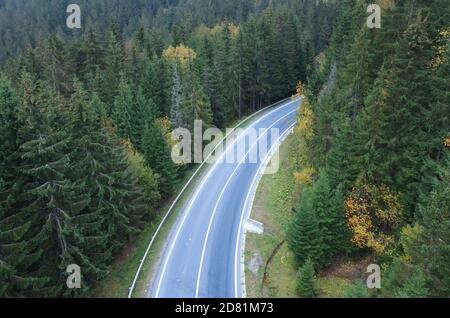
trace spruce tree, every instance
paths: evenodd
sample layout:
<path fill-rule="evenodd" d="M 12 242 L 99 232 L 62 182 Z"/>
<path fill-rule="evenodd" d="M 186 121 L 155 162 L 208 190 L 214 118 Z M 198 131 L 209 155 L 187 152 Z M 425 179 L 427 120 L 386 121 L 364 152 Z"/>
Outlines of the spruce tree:
<path fill-rule="evenodd" d="M 202 120 L 204 128 L 212 125 L 213 119 L 210 102 L 209 99 L 204 92 L 199 80 L 198 76 L 193 68 L 192 63 L 189 63 L 185 75 L 185 80 L 183 81 L 182 94 L 182 103 L 181 114 L 188 129 L 192 132 L 193 130 L 195 120 Z"/>
<path fill-rule="evenodd" d="M 340 189 L 333 189 L 327 175 L 323 173 L 321 173 L 312 190 L 312 206 L 311 208 L 313 212 L 317 217 L 322 238 L 323 238 L 323 257 L 320 262 L 324 265 L 329 264 L 332 256 L 340 252 L 345 252 L 350 243 L 351 236 L 347 225 L 347 221 L 345 215 L 344 204 L 344 200 Z"/>
<path fill-rule="evenodd" d="M 296 291 L 299 297 L 304 298 L 314 298 L 318 296 L 317 288 L 316 286 L 314 266 L 310 258 L 308 258 L 305 262 L 301 268 L 300 266 L 297 276 L 297 280 Z"/>
<path fill-rule="evenodd" d="M 128 84 L 126 78 L 122 73 L 120 82 L 118 88 L 117 94 L 114 100 L 114 104 L 112 114 L 112 120 L 114 124 L 117 128 L 117 132 L 120 137 L 124 139 L 128 139 L 132 138 L 133 134 L 133 125 L 132 121 L 136 115 L 133 111 L 133 107 L 134 103 L 133 96 L 130 85 Z"/>
<path fill-rule="evenodd" d="M 358 282 L 353 284 L 349 287 L 346 289 L 344 297 L 347 298 L 369 298 L 369 295 L 368 290 L 366 285 L 361 282 Z"/>
<path fill-rule="evenodd" d="M 42 287 L 46 283 L 46 279 L 33 278 L 25 266 L 36 260 L 36 255 L 29 254 L 29 246 L 25 243 L 25 238 L 30 228 L 30 218 L 28 214 L 18 210 L 18 202 L 17 197 L 21 190 L 15 184 L 16 180 L 15 169 L 18 159 L 15 152 L 18 150 L 17 137 L 17 129 L 18 123 L 17 112 L 19 108 L 19 100 L 14 91 L 7 80 L 0 76 L 0 131 L 2 138 L 0 145 L 0 282 L 0 297 L 18 297 L 25 296 L 24 289 L 31 290 Z"/>
<path fill-rule="evenodd" d="M 85 197 L 80 195 L 76 185 L 68 177 L 69 167 L 69 137 L 67 132 L 55 129 L 55 122 L 54 114 L 60 112 L 60 105 L 57 98 L 51 93 L 47 91 L 25 74 L 22 81 L 23 89 L 23 99 L 18 111 L 19 126 L 18 133 L 19 146 L 18 151 L 20 159 L 16 168 L 17 178 L 16 183 L 21 189 L 21 193 L 17 196 L 20 206 L 18 213 L 30 223 L 30 229 L 25 236 L 27 253 L 37 256 L 22 265 L 27 267 L 27 272 L 33 276 L 40 277 L 47 280 L 47 284 L 31 295 L 50 296 L 57 296 L 62 294 L 65 285 L 64 272 L 67 265 L 74 263 L 78 252 L 77 242 L 78 232 L 72 223 L 71 215 L 78 213 L 86 203 Z"/>
<path fill-rule="evenodd" d="M 167 140 L 161 129 L 156 121 L 148 123 L 142 141 L 142 145 L 144 152 L 144 157 L 147 164 L 156 174 L 160 188 L 162 197 L 167 198 L 173 191 L 177 178 L 177 168 L 171 157 L 171 150 Z"/>
<path fill-rule="evenodd" d="M 450 295 L 450 253 L 448 253 L 450 246 L 450 194 L 450 159 L 449 150 L 447 149 L 446 159 L 439 168 L 439 179 L 435 181 L 433 189 L 428 198 L 419 208 L 420 223 L 424 228 L 414 249 L 415 261 L 422 265 L 425 271 L 430 278 L 432 287 L 430 291 L 430 295 L 436 297 L 444 297 Z"/>
<path fill-rule="evenodd" d="M 323 258 L 324 252 L 323 234 L 320 228 L 318 217 L 313 210 L 312 193 L 312 189 L 306 187 L 302 192 L 300 200 L 294 218 L 287 231 L 287 241 L 290 248 L 294 254 L 298 263 L 302 264 L 309 258 L 316 264 L 320 264 L 320 262 Z"/>
<path fill-rule="evenodd" d="M 91 224 L 85 228 L 85 235 L 97 240 L 95 244 L 90 245 L 89 253 L 96 257 L 99 264 L 103 264 L 110 259 L 111 255 L 119 250 L 130 237 L 137 233 L 137 229 L 141 227 L 147 213 L 142 195 L 142 189 L 138 186 L 136 177 L 128 168 L 127 152 L 111 133 L 109 128 L 104 126 L 104 121 L 96 111 L 94 101 L 89 102 L 87 95 L 79 83 L 75 84 L 76 90 L 72 98 L 71 105 L 73 136 L 72 148 L 75 149 L 73 158 L 75 175 L 74 175 L 83 192 L 89 196 L 89 204 L 86 208 L 85 214 L 77 214 L 79 220 Z"/>
<path fill-rule="evenodd" d="M 397 290 L 395 295 L 399 298 L 425 298 L 429 297 L 429 290 L 427 287 L 427 282 L 426 277 L 420 269 L 417 269 L 409 278 L 400 289 Z"/>
<path fill-rule="evenodd" d="M 104 61 L 105 61 L 105 69 L 102 73 L 102 77 L 101 84 L 102 82 L 101 93 L 102 101 L 106 103 L 108 112 L 108 115 L 111 115 L 113 108 L 114 98 L 116 95 L 121 79 L 120 75 L 124 68 L 125 54 L 123 50 L 122 44 L 117 33 L 112 27 L 108 32 L 107 45 Z"/>
<path fill-rule="evenodd" d="M 186 123 L 183 117 L 182 110 L 183 106 L 182 89 L 181 77 L 178 63 L 175 62 L 172 67 L 173 69 L 173 82 L 172 86 L 171 99 L 170 118 L 173 126 L 177 128 L 182 127 L 186 127 Z"/>

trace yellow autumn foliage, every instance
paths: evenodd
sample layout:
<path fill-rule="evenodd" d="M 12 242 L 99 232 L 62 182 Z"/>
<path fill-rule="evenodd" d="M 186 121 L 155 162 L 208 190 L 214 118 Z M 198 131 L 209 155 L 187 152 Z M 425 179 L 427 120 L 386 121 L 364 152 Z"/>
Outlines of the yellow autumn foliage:
<path fill-rule="evenodd" d="M 294 130 L 294 133 L 296 141 L 296 150 L 298 154 L 297 161 L 302 170 L 294 174 L 297 183 L 312 184 L 315 172 L 313 163 L 312 146 L 312 142 L 314 135 L 314 128 L 315 116 L 311 105 L 307 97 L 304 95 L 305 91 L 305 87 L 303 83 L 299 82 L 296 88 L 296 94 L 293 98 L 304 96 L 302 102 L 299 113 L 296 126 Z"/>
<path fill-rule="evenodd" d="M 407 225 L 401 229 L 400 243 L 402 247 L 403 253 L 399 258 L 406 263 L 412 263 L 412 256 L 415 245 L 418 244 L 419 238 L 423 231 L 423 227 L 418 223 L 413 224 L 415 225 Z"/>
<path fill-rule="evenodd" d="M 313 182 L 313 178 L 315 173 L 315 169 L 311 167 L 307 167 L 300 172 L 296 172 L 295 171 L 294 176 L 296 183 L 306 185 L 311 185 Z"/>
<path fill-rule="evenodd" d="M 224 28 L 228 26 L 229 31 L 232 38 L 234 38 L 238 35 L 240 30 L 238 26 L 230 22 L 225 22 L 225 21 L 218 24 L 217 24 L 211 29 L 210 34 L 210 35 L 215 36 L 222 33 L 224 29 Z"/>
<path fill-rule="evenodd" d="M 194 50 L 182 44 L 179 45 L 175 47 L 171 46 L 170 46 L 166 49 L 163 52 L 162 56 L 166 59 L 173 62 L 178 61 L 184 68 L 191 61 L 192 61 L 196 58 L 196 54 Z"/>
<path fill-rule="evenodd" d="M 450 137 L 446 137 L 448 138 L 444 139 L 443 143 L 445 147 L 449 148 L 450 150 Z"/>
<path fill-rule="evenodd" d="M 299 81 L 297 84 L 296 89 L 296 94 L 292 96 L 292 98 L 293 100 L 298 98 L 302 96 L 304 94 L 305 90 L 305 88 L 303 82 Z"/>
<path fill-rule="evenodd" d="M 450 26 L 441 31 L 439 34 L 439 38 L 445 43 L 446 41 L 447 45 L 446 46 L 444 45 L 436 47 L 436 54 L 435 58 L 431 61 L 430 65 L 431 69 L 435 70 L 436 69 L 440 66 L 448 62 L 446 57 L 446 53 L 448 48 L 448 43 L 450 40 Z"/>
<path fill-rule="evenodd" d="M 355 187 L 345 202 L 346 214 L 349 227 L 353 234 L 353 242 L 358 246 L 362 248 L 366 247 L 372 249 L 376 254 L 384 254 L 394 240 L 393 235 L 396 229 L 401 225 L 403 212 L 402 207 L 398 199 L 398 195 L 394 193 L 386 186 L 375 186 L 364 184 Z"/>

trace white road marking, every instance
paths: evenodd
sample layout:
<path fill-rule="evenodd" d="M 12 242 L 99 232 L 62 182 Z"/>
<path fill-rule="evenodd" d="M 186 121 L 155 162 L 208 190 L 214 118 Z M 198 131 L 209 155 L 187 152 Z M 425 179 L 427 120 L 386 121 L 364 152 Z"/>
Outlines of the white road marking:
<path fill-rule="evenodd" d="M 226 190 L 230 182 L 237 171 L 241 165 L 246 159 L 247 156 L 253 148 L 257 145 L 258 141 L 263 137 L 261 136 L 267 135 L 267 132 L 279 122 L 293 113 L 299 110 L 295 109 L 277 120 L 261 134 L 251 146 L 235 168 L 225 184 L 218 198 L 211 216 L 208 227 L 204 243 L 201 256 L 199 270 L 197 278 L 196 291 L 195 297 L 198 297 L 200 281 L 204 258 L 204 256 L 209 236 L 210 231 L 214 217 L 217 211 L 217 209 L 222 197 Z M 277 143 L 279 139 L 278 137 Z"/>
<path fill-rule="evenodd" d="M 259 167 L 257 172 L 254 177 L 248 192 L 241 214 L 240 222 L 238 232 L 236 243 L 235 256 L 235 271 L 234 269 L 235 277 L 235 298 L 239 298 L 238 285 L 238 259 L 239 249 L 241 237 L 241 232 L 242 228 L 246 209 L 250 195 L 255 184 L 259 177 L 260 171 L 265 167 L 265 163 L 269 158 L 271 151 L 269 151 Z M 292 125 L 277 139 L 275 147 L 279 147 L 278 142 L 280 140 L 287 134 L 289 133 L 292 128 L 297 124 L 295 123 Z"/>
<path fill-rule="evenodd" d="M 297 100 L 288 103 L 275 109 L 264 115 L 260 118 L 255 121 L 251 126 L 246 128 L 241 134 L 239 138 L 235 138 L 233 143 L 229 145 L 216 162 L 210 169 L 208 173 L 199 186 L 193 196 L 178 228 L 176 232 L 175 236 L 169 249 L 168 254 L 166 257 L 157 287 L 155 295 L 156 299 L 158 297 L 162 282 L 167 268 L 168 262 L 171 256 L 176 242 L 183 226 L 191 209 L 193 204 L 197 198 L 199 193 L 202 189 L 204 185 L 212 173 L 218 165 L 217 163 L 220 162 L 223 157 L 234 144 L 243 136 L 245 136 L 245 132 L 251 127 L 262 120 L 270 115 L 275 112 L 285 108 L 295 102 L 297 102 Z"/>

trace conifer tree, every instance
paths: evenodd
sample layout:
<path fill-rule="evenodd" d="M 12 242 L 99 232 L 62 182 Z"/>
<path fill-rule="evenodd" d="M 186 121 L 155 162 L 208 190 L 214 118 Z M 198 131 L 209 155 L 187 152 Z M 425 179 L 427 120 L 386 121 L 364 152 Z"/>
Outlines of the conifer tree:
<path fill-rule="evenodd" d="M 133 134 L 133 128 L 132 121 L 136 114 L 134 114 L 133 109 L 134 100 L 133 99 L 133 94 L 131 88 L 126 79 L 122 73 L 120 82 L 118 88 L 117 94 L 114 100 L 114 104 L 112 114 L 112 120 L 114 124 L 117 128 L 117 132 L 120 137 L 124 139 L 132 138 Z"/>
<path fill-rule="evenodd" d="M 429 291 L 427 285 L 426 277 L 420 269 L 417 269 L 409 278 L 404 284 L 401 288 L 396 291 L 396 297 L 401 298 L 427 298 L 429 295 Z"/>
<path fill-rule="evenodd" d="M 161 129 L 156 121 L 148 123 L 143 137 L 142 145 L 144 152 L 144 157 L 147 164 L 156 174 L 160 188 L 162 197 L 167 198 L 173 191 L 177 177 L 177 168 L 171 157 L 171 150 L 167 140 Z"/>
<path fill-rule="evenodd" d="M 368 290 L 366 285 L 361 282 L 358 282 L 353 284 L 349 287 L 347 289 L 345 292 L 345 298 L 369 298 L 369 295 Z"/>
<path fill-rule="evenodd" d="M 313 263 L 309 257 L 298 271 L 296 291 L 298 295 L 302 298 L 314 298 L 318 296 L 315 278 L 315 273 Z"/>
<path fill-rule="evenodd" d="M 323 257 L 324 250 L 323 235 L 320 229 L 318 219 L 312 208 L 313 204 L 312 199 L 312 190 L 309 188 L 305 188 L 302 192 L 300 201 L 292 223 L 290 225 L 287 232 L 287 241 L 290 248 L 293 252 L 297 261 L 302 265 L 309 257 L 315 264 L 319 264 Z"/>
<path fill-rule="evenodd" d="M 17 195 L 21 190 L 15 185 L 16 177 L 14 173 L 18 158 L 15 155 L 18 148 L 17 139 L 17 130 L 18 122 L 17 113 L 19 106 L 19 100 L 7 80 L 0 76 L 0 131 L 2 138 L 0 145 L 0 281 L 2 281 L 0 288 L 0 297 L 16 297 L 25 296 L 24 289 L 32 290 L 41 287 L 45 284 L 46 280 L 42 279 L 33 278 L 27 270 L 26 265 L 30 264 L 36 256 L 28 254 L 29 250 L 25 241 L 25 237 L 30 228 L 31 223 L 27 214 L 16 210 L 17 204 Z"/>
<path fill-rule="evenodd" d="M 28 262 L 27 272 L 34 276 L 46 279 L 48 283 L 40 289 L 36 295 L 47 296 L 56 296 L 61 294 L 64 287 L 64 271 L 66 266 L 73 263 L 78 253 L 77 241 L 78 231 L 72 224 L 71 215 L 80 211 L 86 203 L 84 196 L 77 194 L 77 186 L 67 177 L 69 165 L 68 147 L 70 139 L 66 132 L 52 129 L 55 122 L 51 116 L 58 111 L 59 104 L 57 98 L 51 93 L 35 84 L 29 75 L 25 74 L 22 81 L 23 89 L 23 99 L 18 111 L 19 124 L 18 137 L 19 142 L 18 153 L 20 159 L 17 166 L 17 178 L 16 183 L 20 185 L 22 193 L 17 195 L 20 206 L 18 213 L 25 219 L 30 222 L 30 228 L 25 237 L 28 253 L 35 256 L 33 260 Z M 39 266 L 32 266 L 38 262 Z"/>
<path fill-rule="evenodd" d="M 186 80 L 183 81 L 182 92 L 182 103 L 181 114 L 184 120 L 184 122 L 191 131 L 193 131 L 194 121 L 197 120 L 202 120 L 204 128 L 211 125 L 213 121 L 211 106 L 208 98 L 204 92 L 197 75 L 190 62 L 189 63 L 185 75 Z"/>
<path fill-rule="evenodd" d="M 105 69 L 103 73 L 102 80 L 102 84 L 101 93 L 102 101 L 106 103 L 108 111 L 108 115 L 111 115 L 113 108 L 112 108 L 119 84 L 122 78 L 119 76 L 124 69 L 124 63 L 125 55 L 123 51 L 122 43 L 119 38 L 117 32 L 112 28 L 108 31 L 107 46 L 105 56 Z"/>
<path fill-rule="evenodd" d="M 326 174 L 322 173 L 314 185 L 312 192 L 312 211 L 317 216 L 323 242 L 324 249 L 323 254 L 322 263 L 326 265 L 330 262 L 332 256 L 341 252 L 345 252 L 350 243 L 351 236 L 347 225 L 347 221 L 345 216 L 344 201 L 341 190 L 332 188 L 328 177 Z"/>
<path fill-rule="evenodd" d="M 170 118 L 173 126 L 177 128 L 182 127 L 187 127 L 183 117 L 182 110 L 183 107 L 182 88 L 181 78 L 178 64 L 174 62 L 173 69 L 173 83 L 171 97 L 171 101 Z"/>

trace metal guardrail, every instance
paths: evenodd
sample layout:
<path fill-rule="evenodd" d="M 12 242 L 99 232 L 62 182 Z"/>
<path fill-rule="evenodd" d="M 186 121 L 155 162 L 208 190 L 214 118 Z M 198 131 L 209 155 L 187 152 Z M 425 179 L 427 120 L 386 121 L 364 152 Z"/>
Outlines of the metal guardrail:
<path fill-rule="evenodd" d="M 204 166 L 217 148 L 238 128 L 251 119 L 263 112 L 269 109 L 280 105 L 292 99 L 295 96 L 292 96 L 265 107 L 247 117 L 239 123 L 225 136 L 217 144 L 209 154 L 203 161 L 193 174 L 183 187 L 167 211 L 156 230 L 151 239 L 149 243 L 135 275 L 132 284 L 129 289 L 128 298 L 131 298 L 144 263 L 153 244 L 158 234 L 181 197 L 194 179 Z"/>

